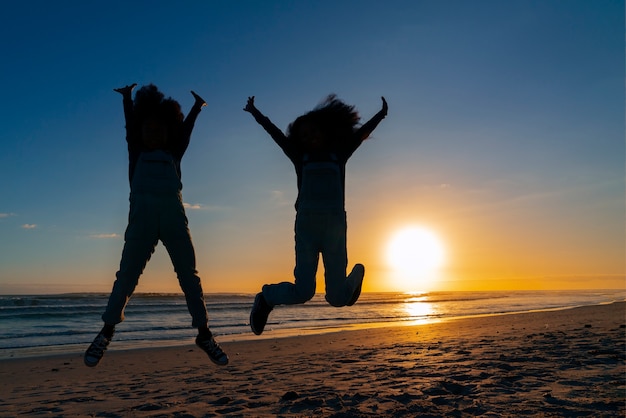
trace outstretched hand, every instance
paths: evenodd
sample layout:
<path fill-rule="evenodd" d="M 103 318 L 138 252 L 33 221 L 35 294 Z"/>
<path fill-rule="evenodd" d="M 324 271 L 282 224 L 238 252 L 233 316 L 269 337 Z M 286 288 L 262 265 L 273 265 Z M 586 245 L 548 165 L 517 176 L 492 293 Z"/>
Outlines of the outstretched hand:
<path fill-rule="evenodd" d="M 256 109 L 254 103 L 255 96 L 250 96 L 252 97 L 248 97 L 248 100 L 246 105 L 243 110 L 249 112 L 251 112 L 255 110 Z"/>
<path fill-rule="evenodd" d="M 128 85 L 120 88 L 116 88 L 113 90 L 123 95 L 130 95 L 135 87 L 137 86 L 137 83 L 132 83 L 134 84 Z"/>
<path fill-rule="evenodd" d="M 383 103 L 382 106 L 382 110 L 385 116 L 387 115 L 388 109 L 388 105 L 384 97 L 382 95 L 381 98 Z"/>
<path fill-rule="evenodd" d="M 198 106 L 203 107 L 207 105 L 206 101 L 196 93 L 193 91 L 191 91 L 191 94 L 194 96 L 195 100 L 195 104 L 200 105 Z"/>

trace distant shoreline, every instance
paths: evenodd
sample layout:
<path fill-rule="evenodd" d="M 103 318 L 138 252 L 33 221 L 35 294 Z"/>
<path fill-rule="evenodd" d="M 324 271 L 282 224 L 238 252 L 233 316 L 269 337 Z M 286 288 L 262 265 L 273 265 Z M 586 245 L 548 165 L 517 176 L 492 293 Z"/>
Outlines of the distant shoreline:
<path fill-rule="evenodd" d="M 540 292 L 545 293 L 556 292 L 609 292 L 626 291 L 626 288 L 621 288 L 592 288 L 558 289 L 515 289 L 485 290 L 442 290 L 420 291 L 363 291 L 362 294 L 369 294 L 373 295 L 377 294 L 388 295 L 398 294 L 407 295 L 424 295 L 429 294 L 433 295 L 451 293 L 500 293 L 504 294 L 513 293 L 527 293 Z M 103 291 L 101 292 L 70 292 L 48 293 L 0 293 L 0 297 L 61 297 L 65 296 L 69 297 L 74 296 L 78 297 L 83 296 L 109 296 L 110 291 Z M 205 297 L 216 296 L 232 296 L 249 297 L 254 298 L 257 292 L 204 292 Z M 135 292 L 132 297 L 167 296 L 184 296 L 183 292 Z M 317 296 L 324 296 L 323 292 L 314 294 Z"/>

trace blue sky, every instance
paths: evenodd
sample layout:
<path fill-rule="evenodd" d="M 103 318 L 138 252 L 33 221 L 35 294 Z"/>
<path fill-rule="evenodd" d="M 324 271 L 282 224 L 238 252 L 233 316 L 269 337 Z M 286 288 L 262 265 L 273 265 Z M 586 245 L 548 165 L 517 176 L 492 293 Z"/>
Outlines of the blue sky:
<path fill-rule="evenodd" d="M 380 109 L 382 95 L 389 102 L 389 115 L 347 164 L 348 259 L 366 264 L 365 290 L 410 290 L 411 283 L 394 281 L 383 254 L 392 233 L 409 225 L 422 225 L 437 233 L 447 249 L 447 262 L 432 287 L 443 289 L 624 287 L 624 153 L 624 1 L 499 1 L 495 0 L 325 1 L 46 2 L 30 1 L 5 4 L 0 19 L 3 95 L 8 102 L 0 116 L 0 176 L 0 293 L 109 292 L 119 263 L 128 211 L 128 167 L 120 96 L 112 90 L 130 83 L 154 83 L 188 110 L 194 102 L 189 90 L 197 91 L 208 103 L 199 117 L 182 168 L 185 200 L 199 268 L 206 292 L 255 292 L 263 283 L 292 280 L 295 185 L 293 166 L 251 116 L 242 111 L 248 96 L 255 95 L 257 107 L 282 129 L 332 92 L 357 107 L 364 122 Z M 177 282 L 163 246 L 159 246 L 139 284 L 138 291 L 178 291 Z"/>

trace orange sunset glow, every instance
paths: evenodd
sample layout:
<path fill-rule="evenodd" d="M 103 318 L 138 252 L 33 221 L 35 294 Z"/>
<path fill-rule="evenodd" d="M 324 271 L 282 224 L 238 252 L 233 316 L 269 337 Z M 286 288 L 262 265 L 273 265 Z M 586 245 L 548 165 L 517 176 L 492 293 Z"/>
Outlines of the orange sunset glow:
<path fill-rule="evenodd" d="M 7 62 L 4 94 L 13 101 L 0 116 L 3 128 L 0 194 L 0 294 L 110 292 L 119 264 L 129 212 L 129 166 L 122 103 L 115 87 L 153 83 L 179 102 L 184 115 L 192 108 L 196 91 L 205 101 L 181 164 L 182 195 L 203 288 L 208 293 L 256 293 L 265 284 L 294 280 L 294 227 L 297 180 L 293 163 L 244 109 L 248 97 L 255 96 L 256 106 L 282 131 L 332 94 L 358 111 L 359 127 L 379 112 L 383 96 L 388 104 L 388 115 L 350 157 L 345 167 L 348 272 L 358 262 L 365 266 L 364 292 L 626 288 L 623 12 L 619 2 L 458 2 L 452 8 L 440 2 L 402 1 L 391 7 L 386 2 L 289 2 L 243 7 L 204 1 L 175 12 L 165 5 L 126 4 L 93 13 L 87 3 L 80 7 L 11 5 L 18 11 L 6 14 Z M 137 292 L 181 292 L 167 252 L 159 243 L 139 282 Z M 322 258 L 317 273 L 317 292 L 325 293 Z M 175 15 L 166 31 L 151 23 Z M 44 97 L 53 101 L 31 106 Z"/>
<path fill-rule="evenodd" d="M 418 290 L 424 291 L 430 289 L 437 288 L 440 271 L 446 260 L 445 248 L 439 237 L 432 231 L 422 227 L 414 226 L 409 226 L 394 232 L 387 246 L 386 253 L 386 258 L 394 276 L 393 285 L 405 291 Z"/>

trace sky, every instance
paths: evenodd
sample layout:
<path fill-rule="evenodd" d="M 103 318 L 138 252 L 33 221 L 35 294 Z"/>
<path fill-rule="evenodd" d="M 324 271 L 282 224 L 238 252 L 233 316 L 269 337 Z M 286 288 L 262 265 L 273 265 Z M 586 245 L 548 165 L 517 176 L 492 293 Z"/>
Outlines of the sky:
<path fill-rule="evenodd" d="M 624 2 L 612 0 L 398 0 L 284 1 L 108 1 L 29 1 L 4 3 L 0 16 L 2 91 L 6 101 L 0 116 L 0 295 L 110 291 L 119 264 L 129 207 L 128 163 L 121 98 L 113 89 L 124 85 L 153 83 L 188 111 L 193 103 L 192 89 L 206 100 L 182 163 L 183 195 L 199 268 L 205 292 L 255 293 L 263 284 L 293 280 L 296 177 L 292 164 L 254 119 L 242 110 L 248 97 L 281 129 L 332 93 L 357 108 L 364 123 L 380 109 L 383 95 L 389 104 L 389 114 L 347 163 L 348 270 L 358 261 L 367 267 L 363 291 L 482 290 L 625 288 Z M 413 226 L 427 230 L 439 242 L 439 262 L 425 273 L 389 261 L 392 236 Z M 165 248 L 160 243 L 140 280 L 137 292 L 181 292 Z M 409 259 L 430 258 L 435 244 L 408 242 Z M 323 292 L 323 267 L 320 262 L 317 291 Z"/>

